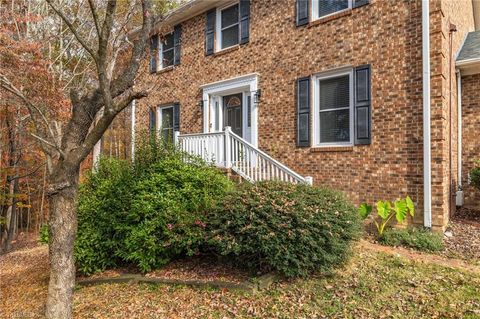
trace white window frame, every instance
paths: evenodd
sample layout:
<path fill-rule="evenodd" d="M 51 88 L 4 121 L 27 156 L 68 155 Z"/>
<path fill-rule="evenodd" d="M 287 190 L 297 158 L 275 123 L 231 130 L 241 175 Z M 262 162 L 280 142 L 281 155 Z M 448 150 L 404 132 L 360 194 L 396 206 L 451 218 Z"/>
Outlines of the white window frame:
<path fill-rule="evenodd" d="M 174 134 L 173 116 L 174 110 L 173 111 L 174 107 L 173 103 L 168 105 L 162 105 L 157 107 L 157 117 L 156 126 L 157 134 L 161 135 L 163 119 L 162 116 L 162 110 L 170 108 L 172 108 L 172 127 L 171 127 Z"/>
<path fill-rule="evenodd" d="M 168 66 L 164 66 L 163 63 L 164 59 L 163 58 L 163 45 L 164 45 L 163 41 L 160 40 L 160 36 L 159 38 L 159 48 L 158 52 L 159 58 L 159 64 L 160 70 L 170 67 L 173 67 L 174 63 L 174 61 L 172 61 L 172 64 Z M 175 57 L 175 43 L 172 48 L 168 50 L 172 50 L 174 55 L 173 56 L 173 60 Z M 173 32 L 169 33 L 164 36 L 171 35 L 174 37 L 174 36 Z M 173 40 L 174 42 L 174 39 Z"/>
<path fill-rule="evenodd" d="M 235 46 L 239 45 L 240 41 L 240 5 L 238 1 L 235 2 L 231 3 L 230 3 L 222 7 L 217 7 L 216 18 L 216 25 L 215 29 L 216 39 L 215 51 L 218 52 Z M 235 5 L 239 6 L 238 14 L 239 14 L 238 18 L 238 22 L 229 26 L 226 28 L 222 29 L 221 24 L 221 15 L 222 11 L 231 7 Z M 238 25 L 238 43 L 228 47 L 223 48 L 222 45 L 222 31 L 225 29 L 233 27 L 233 26 Z"/>
<path fill-rule="evenodd" d="M 354 93 L 353 72 L 353 68 L 350 67 L 337 70 L 330 71 L 318 74 L 313 76 L 313 102 L 313 120 L 313 147 L 324 147 L 347 146 L 353 146 L 354 142 Z M 320 81 L 331 78 L 335 78 L 344 75 L 349 75 L 349 86 L 350 90 L 349 99 L 349 124 L 350 140 L 347 142 L 327 142 L 321 143 L 320 140 Z M 336 110 L 342 110 L 340 109 L 326 109 L 321 112 Z"/>
<path fill-rule="evenodd" d="M 348 7 L 345 9 L 338 11 L 332 13 L 327 15 L 321 16 L 319 16 L 318 9 L 319 11 L 319 7 L 318 5 L 320 0 L 311 0 L 311 19 L 313 21 L 325 18 L 341 12 L 346 11 L 352 9 L 353 5 L 353 0 L 348 0 Z"/>

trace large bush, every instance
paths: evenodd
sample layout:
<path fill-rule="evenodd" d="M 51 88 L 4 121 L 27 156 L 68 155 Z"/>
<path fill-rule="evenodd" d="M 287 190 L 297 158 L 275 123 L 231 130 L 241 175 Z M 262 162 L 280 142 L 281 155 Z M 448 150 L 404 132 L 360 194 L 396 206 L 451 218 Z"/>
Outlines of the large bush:
<path fill-rule="evenodd" d="M 88 173 L 84 182 L 80 187 L 78 209 L 78 230 L 75 248 L 75 257 L 78 270 L 87 274 L 102 270 L 119 265 L 121 261 L 118 254 L 123 248 L 124 233 L 122 228 L 125 224 L 126 218 L 130 209 L 133 195 L 132 189 L 135 183 L 134 173 L 129 162 L 119 160 L 102 158 L 95 172 Z"/>
<path fill-rule="evenodd" d="M 356 209 L 338 192 L 330 189 L 276 182 L 265 182 L 254 185 L 246 184 L 230 194 L 210 213 L 208 228 L 211 236 L 209 242 L 221 255 L 229 256 L 251 269 L 267 271 L 275 270 L 289 277 L 304 276 L 315 270 L 328 270 L 343 263 L 349 255 L 351 242 L 359 236 L 361 227 Z"/>
<path fill-rule="evenodd" d="M 217 199 L 232 189 L 232 183 L 217 170 L 198 159 L 189 157 L 167 145 L 152 139 L 137 146 L 136 161 L 132 164 L 124 161 L 112 159 L 102 159 L 96 171 L 89 174 L 80 190 L 78 213 L 78 233 L 75 249 L 75 256 L 78 270 L 87 274 L 126 264 L 132 264 L 144 271 L 163 265 L 173 257 L 194 254 L 205 239 L 205 212 L 212 207 Z"/>
<path fill-rule="evenodd" d="M 180 155 L 173 155 L 153 164 L 150 173 L 143 176 L 137 183 L 134 189 L 135 194 L 125 227 L 127 235 L 122 255 L 124 259 L 135 263 L 143 271 L 148 271 L 152 268 L 161 266 L 168 262 L 171 258 L 182 254 L 191 255 L 196 252 L 205 239 L 205 214 L 215 203 L 219 199 L 232 188 L 232 183 L 216 169 L 194 160 L 190 159 L 187 165 Z"/>

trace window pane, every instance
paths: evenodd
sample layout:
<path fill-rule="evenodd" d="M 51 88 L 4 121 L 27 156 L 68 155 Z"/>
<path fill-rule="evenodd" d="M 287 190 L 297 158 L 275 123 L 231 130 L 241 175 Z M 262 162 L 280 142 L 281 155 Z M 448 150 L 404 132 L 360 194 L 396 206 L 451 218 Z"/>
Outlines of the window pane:
<path fill-rule="evenodd" d="M 167 108 L 163 108 L 162 111 L 162 121 L 161 128 L 164 129 L 168 129 L 173 128 L 173 107 L 169 107 Z"/>
<path fill-rule="evenodd" d="M 343 10 L 348 8 L 348 0 L 317 0 L 319 1 L 318 5 L 319 9 L 319 17 L 325 16 L 332 13 Z"/>
<path fill-rule="evenodd" d="M 174 51 L 175 50 L 168 50 L 170 51 L 163 52 L 163 54 L 162 67 L 167 67 L 173 65 Z"/>
<path fill-rule="evenodd" d="M 166 35 L 162 43 L 162 46 L 163 50 L 167 50 L 173 48 L 174 44 L 173 33 L 172 34 Z"/>
<path fill-rule="evenodd" d="M 320 80 L 320 110 L 333 109 L 341 108 L 345 108 L 350 106 L 350 94 L 349 75 L 344 75 L 344 76 L 322 80 Z"/>
<path fill-rule="evenodd" d="M 222 48 L 226 48 L 235 45 L 239 43 L 239 28 L 238 24 L 234 26 L 229 28 L 222 31 Z"/>
<path fill-rule="evenodd" d="M 235 5 L 226 9 L 221 12 L 221 27 L 222 29 L 226 27 L 230 26 L 239 22 L 239 8 L 238 4 Z"/>
<path fill-rule="evenodd" d="M 343 142 L 350 142 L 350 130 L 349 126 L 350 120 L 350 109 L 345 109 L 343 110 L 320 112 L 320 143 Z"/>

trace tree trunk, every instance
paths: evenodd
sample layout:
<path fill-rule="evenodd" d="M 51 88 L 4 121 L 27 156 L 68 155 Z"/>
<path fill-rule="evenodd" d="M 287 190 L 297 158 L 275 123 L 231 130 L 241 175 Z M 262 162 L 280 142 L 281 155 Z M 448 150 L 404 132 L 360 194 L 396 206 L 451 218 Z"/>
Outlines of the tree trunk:
<path fill-rule="evenodd" d="M 49 244 L 50 278 L 46 310 L 46 317 L 49 319 L 67 319 L 72 318 L 72 307 L 73 291 L 75 283 L 75 270 L 73 250 L 77 228 L 76 201 L 78 186 L 78 180 L 79 172 L 78 168 L 71 168 L 69 169 L 64 167 L 59 170 L 54 170 L 51 176 L 55 179 L 50 182 L 52 186 L 49 196 Z"/>

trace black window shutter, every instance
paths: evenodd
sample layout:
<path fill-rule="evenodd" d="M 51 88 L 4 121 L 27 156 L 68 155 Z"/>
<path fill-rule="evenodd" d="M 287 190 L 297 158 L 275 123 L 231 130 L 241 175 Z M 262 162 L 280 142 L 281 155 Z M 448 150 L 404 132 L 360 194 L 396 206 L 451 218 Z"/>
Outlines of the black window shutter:
<path fill-rule="evenodd" d="M 297 26 L 305 25 L 309 23 L 309 19 L 310 5 L 309 7 L 310 0 L 296 0 L 296 22 Z"/>
<path fill-rule="evenodd" d="M 365 5 L 369 3 L 369 0 L 354 0 L 353 6 L 354 8 L 359 7 Z"/>
<path fill-rule="evenodd" d="M 216 10 L 216 9 L 212 9 L 206 13 L 206 19 L 205 40 L 205 53 L 206 55 L 210 55 L 214 53 L 215 30 Z"/>
<path fill-rule="evenodd" d="M 156 113 L 154 108 L 149 108 L 149 130 L 150 134 L 153 134 L 155 132 L 156 128 Z"/>
<path fill-rule="evenodd" d="M 181 44 L 182 30 L 181 25 L 176 25 L 174 28 L 174 65 L 178 65 L 180 64 L 181 50 Z"/>
<path fill-rule="evenodd" d="M 173 130 L 175 131 L 179 131 L 180 129 L 180 103 L 176 102 L 175 104 L 174 102 L 173 113 Z"/>
<path fill-rule="evenodd" d="M 370 65 L 365 65 L 355 68 L 354 73 L 355 77 L 354 82 L 355 94 L 354 92 L 355 136 L 355 145 L 367 145 L 371 144 L 371 69 Z"/>
<path fill-rule="evenodd" d="M 249 40 L 250 10 L 250 0 L 240 0 L 240 43 L 243 44 L 248 42 Z"/>
<path fill-rule="evenodd" d="M 297 80 L 297 146 L 304 147 L 310 146 L 310 77 L 305 77 Z"/>
<path fill-rule="evenodd" d="M 150 73 L 155 73 L 157 70 L 158 42 L 158 34 L 157 34 L 150 37 Z"/>

